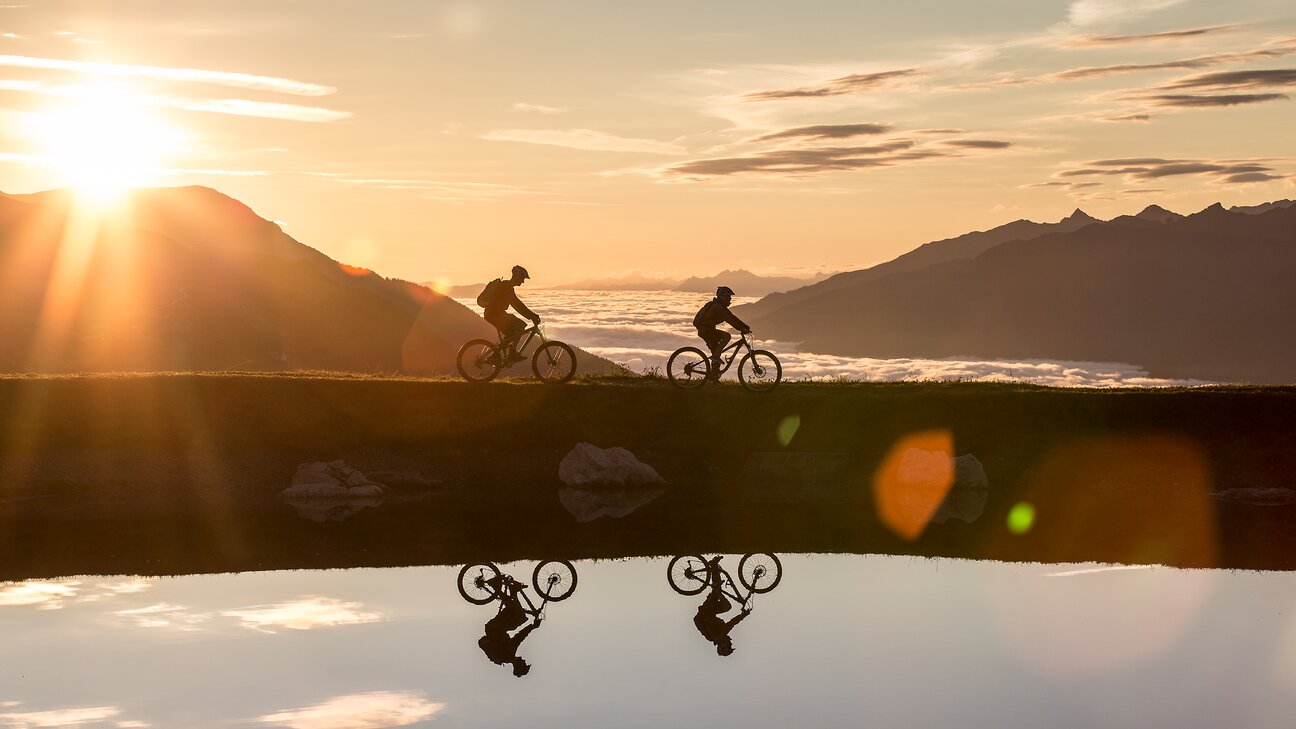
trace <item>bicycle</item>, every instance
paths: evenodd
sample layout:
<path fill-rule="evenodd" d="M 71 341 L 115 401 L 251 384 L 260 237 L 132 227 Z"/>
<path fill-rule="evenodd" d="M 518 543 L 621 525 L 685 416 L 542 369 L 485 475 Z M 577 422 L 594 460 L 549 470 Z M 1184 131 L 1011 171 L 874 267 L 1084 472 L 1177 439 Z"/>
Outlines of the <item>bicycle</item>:
<path fill-rule="evenodd" d="M 732 365 L 741 349 L 748 350 L 738 363 L 738 377 L 743 386 L 754 392 L 771 391 L 781 380 L 782 370 L 780 361 L 774 354 L 766 350 L 754 348 L 752 334 L 748 332 L 719 353 L 723 363 L 714 377 L 717 381 Z M 672 384 L 685 389 L 699 388 L 712 378 L 713 364 L 709 355 L 696 347 L 683 347 L 676 350 L 670 357 L 667 364 L 667 375 Z M 725 353 L 729 353 L 728 359 L 724 360 Z"/>
<path fill-rule="evenodd" d="M 560 384 L 568 382 L 575 375 L 576 363 L 574 349 L 565 343 L 546 338 L 541 324 L 535 322 L 521 333 L 525 336 L 514 349 L 520 361 L 524 360 L 523 351 L 537 336 L 541 342 L 531 357 L 533 372 L 538 379 L 549 384 Z M 456 367 L 462 377 L 471 382 L 487 382 L 495 378 L 501 370 L 514 362 L 504 363 L 502 349 L 503 335 L 494 343 L 484 339 L 474 339 L 463 345 L 457 354 Z"/>
<path fill-rule="evenodd" d="M 522 611 L 534 618 L 543 618 L 544 607 L 550 602 L 558 602 L 568 599 L 574 592 L 577 585 L 577 574 L 574 566 L 566 560 L 551 560 L 542 562 L 535 567 L 532 577 L 532 586 L 542 599 L 538 608 L 524 590 L 528 586 L 509 575 L 503 574 L 495 564 L 487 562 L 465 565 L 458 575 L 458 588 L 461 595 L 468 602 L 477 605 L 485 605 L 499 599 L 502 608 L 506 599 L 513 594 L 526 603 Z"/>
<path fill-rule="evenodd" d="M 757 594 L 764 594 L 774 590 L 782 579 L 782 567 L 778 557 L 771 553 L 746 554 L 740 559 L 738 568 L 740 584 L 749 592 L 746 596 L 741 595 L 731 575 L 714 560 L 707 560 L 699 555 L 683 555 L 674 557 L 668 565 L 667 572 L 668 582 L 674 591 L 685 596 L 696 595 L 717 584 L 724 593 L 746 608 L 750 608 L 752 597 Z"/>

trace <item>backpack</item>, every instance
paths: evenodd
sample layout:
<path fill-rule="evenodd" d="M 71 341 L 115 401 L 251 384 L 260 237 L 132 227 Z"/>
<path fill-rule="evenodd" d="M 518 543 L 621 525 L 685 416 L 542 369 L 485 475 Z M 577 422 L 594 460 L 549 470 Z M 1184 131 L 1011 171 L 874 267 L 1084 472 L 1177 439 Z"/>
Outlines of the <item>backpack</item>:
<path fill-rule="evenodd" d="M 700 329 L 705 326 L 704 321 L 706 315 L 715 302 L 713 301 L 709 301 L 701 307 L 694 317 L 693 322 L 693 327 Z"/>
<path fill-rule="evenodd" d="M 483 308 L 489 308 L 498 303 L 502 293 L 502 280 L 498 278 L 487 283 L 485 287 L 476 299 L 476 303 Z"/>

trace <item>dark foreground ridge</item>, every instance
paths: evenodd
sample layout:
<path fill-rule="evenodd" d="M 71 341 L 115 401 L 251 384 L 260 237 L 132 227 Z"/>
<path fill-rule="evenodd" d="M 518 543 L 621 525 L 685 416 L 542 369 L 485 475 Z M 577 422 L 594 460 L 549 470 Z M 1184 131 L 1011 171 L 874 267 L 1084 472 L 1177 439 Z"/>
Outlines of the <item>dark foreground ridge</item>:
<path fill-rule="evenodd" d="M 978 383 L 840 384 L 790 383 L 761 396 L 727 385 L 689 393 L 652 379 L 597 380 L 556 387 L 508 382 L 479 386 L 443 380 L 235 374 L 0 378 L 0 579 L 95 573 L 169 574 L 287 568 L 372 566 L 728 552 L 865 552 L 1053 562 L 1099 561 L 1265 569 L 1296 568 L 1296 507 L 1292 503 L 1294 388 L 1209 388 L 1186 390 L 1070 390 Z M 623 517 L 578 522 L 560 500 L 559 462 L 580 442 L 627 449 L 662 475 L 669 488 Z M 302 464 L 340 460 L 387 489 L 344 521 L 309 522 L 279 498 Z M 944 438 L 956 456 L 973 455 L 984 471 L 983 504 L 943 523 L 926 522 L 942 497 L 904 490 L 879 497 L 887 472 L 919 477 L 939 466 L 921 446 Z M 900 525 L 886 510 L 897 505 L 910 521 Z"/>

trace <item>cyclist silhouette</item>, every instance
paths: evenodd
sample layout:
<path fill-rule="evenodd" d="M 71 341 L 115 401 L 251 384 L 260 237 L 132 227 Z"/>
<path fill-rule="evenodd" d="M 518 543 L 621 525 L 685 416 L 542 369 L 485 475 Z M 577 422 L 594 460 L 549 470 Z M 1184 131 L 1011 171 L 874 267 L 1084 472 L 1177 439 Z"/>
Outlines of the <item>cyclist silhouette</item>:
<path fill-rule="evenodd" d="M 728 621 L 723 620 L 720 616 L 732 609 L 733 605 L 722 591 L 723 580 L 717 576 L 711 583 L 711 588 L 704 602 L 699 606 L 693 622 L 704 638 L 715 645 L 719 656 L 729 656 L 734 650 L 730 632 L 735 626 L 749 615 L 751 611 L 749 607 L 744 606 L 737 616 Z M 716 570 L 722 557 L 718 556 L 706 562 L 712 570 Z"/>
<path fill-rule="evenodd" d="M 507 312 L 509 306 L 537 325 L 541 318 L 520 301 L 514 289 L 530 277 L 528 271 L 518 264 L 511 269 L 511 276 L 508 280 L 497 279 L 489 283 L 480 301 L 484 306 L 484 318 L 496 328 L 501 337 L 501 364 L 505 367 L 524 359 L 514 351 L 514 346 L 526 327 L 522 320 Z"/>
<path fill-rule="evenodd" d="M 527 636 L 543 621 L 537 613 L 530 625 L 510 635 L 510 632 L 525 624 L 527 615 L 520 602 L 517 585 L 498 575 L 485 581 L 501 595 L 502 609 L 484 625 L 484 634 L 477 643 L 489 660 L 498 665 L 512 664 L 513 676 L 521 677 L 529 673 L 530 665 L 516 653 Z"/>
<path fill-rule="evenodd" d="M 729 310 L 734 292 L 728 286 L 719 286 L 716 292 L 715 298 L 705 304 L 695 315 L 693 322 L 699 336 L 707 345 L 711 352 L 712 367 L 709 376 L 717 380 L 722 363 L 720 354 L 731 339 L 730 333 L 716 329 L 720 323 L 728 323 L 741 333 L 745 334 L 751 331 L 750 327 Z"/>

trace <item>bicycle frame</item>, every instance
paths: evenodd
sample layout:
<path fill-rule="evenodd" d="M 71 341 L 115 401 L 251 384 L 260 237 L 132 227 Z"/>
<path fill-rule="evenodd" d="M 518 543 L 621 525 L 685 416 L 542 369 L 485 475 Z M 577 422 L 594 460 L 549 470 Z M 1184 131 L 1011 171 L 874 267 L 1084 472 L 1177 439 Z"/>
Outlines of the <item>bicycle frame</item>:
<path fill-rule="evenodd" d="M 524 352 L 527 346 L 531 343 L 534 338 L 538 336 L 542 345 L 548 341 L 544 334 L 540 324 L 534 324 L 524 330 L 519 338 L 518 342 L 515 346 L 514 351 L 520 355 Z M 502 334 L 499 337 L 499 344 L 502 345 L 504 338 Z"/>
<path fill-rule="evenodd" d="M 734 343 L 729 345 L 722 350 L 719 355 L 723 363 L 717 375 L 723 375 L 732 365 L 738 358 L 739 350 L 745 347 L 748 352 L 755 350 L 750 340 L 751 334 L 742 334 Z M 727 360 L 724 359 L 724 355 L 732 351 Z"/>
<path fill-rule="evenodd" d="M 755 592 L 751 592 L 745 597 L 740 594 L 738 584 L 724 568 L 712 565 L 708 563 L 704 569 L 706 573 L 706 580 L 707 590 L 712 587 L 715 580 L 719 580 L 721 592 L 745 607 L 749 604 Z M 728 590 L 724 589 L 726 581 L 732 589 Z"/>
<path fill-rule="evenodd" d="M 528 595 L 526 584 L 516 580 L 507 575 L 502 575 L 503 579 L 500 587 L 505 590 L 514 589 L 514 594 L 518 599 L 520 604 L 524 603 L 523 612 L 533 617 L 542 617 L 545 608 L 550 600 L 542 594 L 539 608 Z M 500 602 L 499 610 L 503 610 L 508 598 L 503 592 L 496 590 L 496 600 Z"/>

